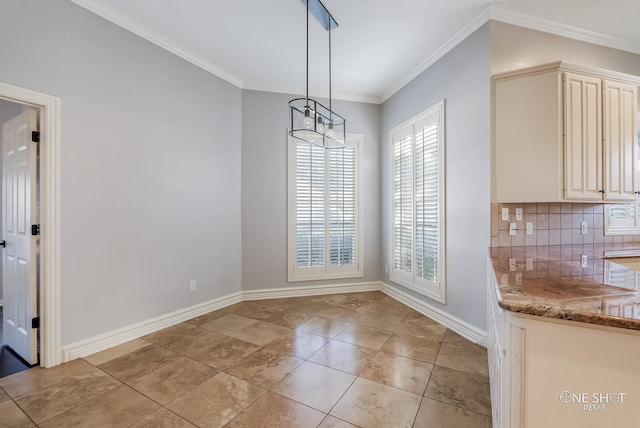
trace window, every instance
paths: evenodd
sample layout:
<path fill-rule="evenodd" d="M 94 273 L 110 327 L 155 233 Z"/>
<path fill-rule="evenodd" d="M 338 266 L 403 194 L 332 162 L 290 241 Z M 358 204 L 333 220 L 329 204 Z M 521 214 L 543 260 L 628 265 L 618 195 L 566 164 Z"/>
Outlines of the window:
<path fill-rule="evenodd" d="M 640 204 L 636 203 L 631 204 L 609 204 L 605 205 L 605 215 L 604 219 L 605 225 L 605 235 L 640 235 Z M 637 118 L 637 127 L 636 154 L 640 157 L 640 110 L 638 111 Z M 636 180 L 640 182 L 640 158 L 635 160 L 637 168 Z"/>
<path fill-rule="evenodd" d="M 360 164 L 362 136 L 348 134 L 345 149 L 324 149 L 289 137 L 289 264 L 288 275 L 289 281 L 359 277 L 363 276 L 363 269 L 361 245 L 361 214 L 360 201 L 361 187 Z"/>
<path fill-rule="evenodd" d="M 633 235 L 640 234 L 640 212 L 638 204 L 607 204 L 605 207 L 605 235 Z"/>
<path fill-rule="evenodd" d="M 391 131 L 393 150 L 393 206 L 392 267 L 390 275 L 391 280 L 445 304 L 444 225 L 444 100 L 433 107 Z"/>

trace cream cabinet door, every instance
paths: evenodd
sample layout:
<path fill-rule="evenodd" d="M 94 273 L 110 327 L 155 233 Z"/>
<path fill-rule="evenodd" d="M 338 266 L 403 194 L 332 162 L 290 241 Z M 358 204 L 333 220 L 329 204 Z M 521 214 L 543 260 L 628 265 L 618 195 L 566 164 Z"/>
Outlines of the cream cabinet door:
<path fill-rule="evenodd" d="M 603 86 L 603 143 L 605 200 L 614 201 L 635 201 L 637 196 L 636 167 L 636 134 L 637 88 L 631 85 L 616 82 L 604 81 Z"/>
<path fill-rule="evenodd" d="M 602 200 L 603 187 L 602 136 L 602 126 L 601 79 L 569 73 L 564 73 L 564 129 L 565 135 L 564 148 L 565 174 L 564 181 L 565 199 L 575 199 L 585 201 L 591 200 L 596 201 Z"/>

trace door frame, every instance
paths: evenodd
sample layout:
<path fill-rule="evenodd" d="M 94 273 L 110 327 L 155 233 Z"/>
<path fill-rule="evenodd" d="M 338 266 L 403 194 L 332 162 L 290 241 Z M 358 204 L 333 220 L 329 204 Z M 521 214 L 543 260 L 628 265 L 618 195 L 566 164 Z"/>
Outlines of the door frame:
<path fill-rule="evenodd" d="M 40 173 L 40 260 L 39 289 L 40 301 L 39 306 L 40 328 L 40 367 L 50 367 L 58 365 L 62 362 L 60 307 L 60 180 L 61 100 L 57 97 L 0 82 L 0 98 L 39 109 L 40 133 L 40 157 L 39 161 Z"/>

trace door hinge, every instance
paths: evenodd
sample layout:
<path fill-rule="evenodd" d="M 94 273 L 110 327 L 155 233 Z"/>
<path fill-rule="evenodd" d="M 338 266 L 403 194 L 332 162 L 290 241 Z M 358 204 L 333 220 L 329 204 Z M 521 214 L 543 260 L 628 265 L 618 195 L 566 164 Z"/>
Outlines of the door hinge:
<path fill-rule="evenodd" d="M 39 143 L 40 141 L 40 132 L 38 131 L 32 131 L 31 137 L 33 142 Z"/>
<path fill-rule="evenodd" d="M 35 329 L 40 328 L 40 317 L 34 317 L 36 318 L 32 318 L 31 325 L 32 329 Z"/>
<path fill-rule="evenodd" d="M 40 226 L 39 224 L 35 224 L 31 226 L 31 235 L 36 236 L 36 235 L 40 235 Z"/>

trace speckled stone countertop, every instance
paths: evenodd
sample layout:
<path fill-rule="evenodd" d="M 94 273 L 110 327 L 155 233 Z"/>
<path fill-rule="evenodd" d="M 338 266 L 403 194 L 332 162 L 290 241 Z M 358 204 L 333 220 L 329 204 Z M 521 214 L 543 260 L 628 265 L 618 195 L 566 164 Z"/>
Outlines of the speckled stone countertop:
<path fill-rule="evenodd" d="M 498 285 L 497 294 L 499 306 L 507 311 L 539 316 L 635 330 L 640 330 L 640 257 L 632 258 L 628 257 L 612 258 L 621 252 L 640 255 L 640 246 L 636 244 L 599 244 L 520 247 L 490 247 L 490 254 Z M 582 267 L 582 255 L 587 257 L 587 267 Z"/>

